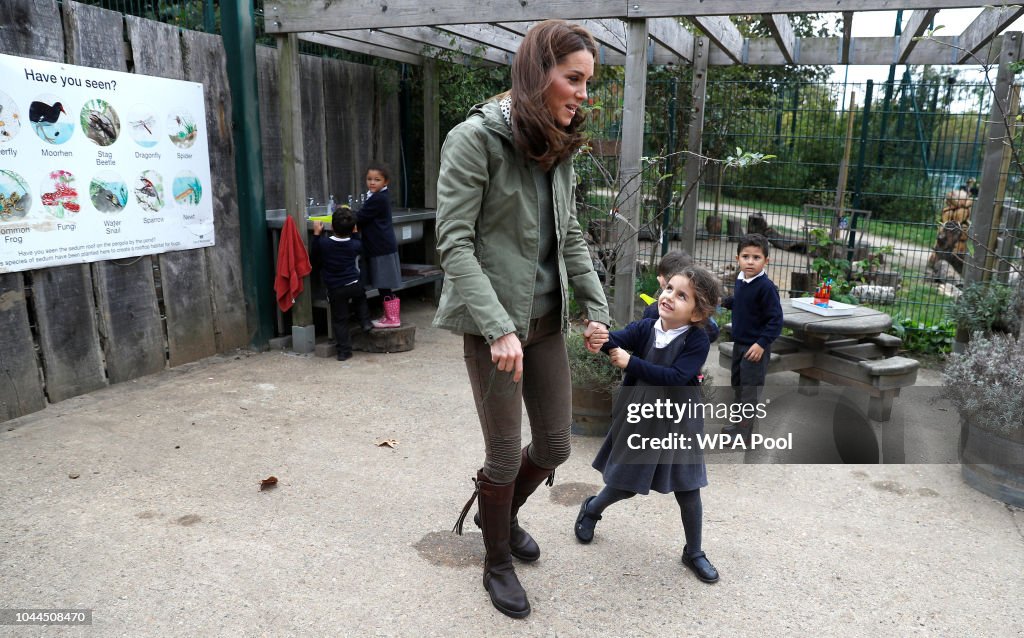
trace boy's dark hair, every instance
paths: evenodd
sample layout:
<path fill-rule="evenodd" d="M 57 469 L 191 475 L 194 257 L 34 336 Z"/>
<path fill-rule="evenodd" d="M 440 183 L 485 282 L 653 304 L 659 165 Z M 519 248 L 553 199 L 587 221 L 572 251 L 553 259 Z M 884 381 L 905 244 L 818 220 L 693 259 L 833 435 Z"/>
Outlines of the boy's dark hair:
<path fill-rule="evenodd" d="M 381 162 L 373 161 L 367 167 L 364 176 L 371 171 L 377 171 L 383 176 L 386 182 L 390 183 L 391 179 L 390 171 L 387 165 Z"/>
<path fill-rule="evenodd" d="M 765 257 L 769 257 L 769 241 L 764 235 L 755 233 L 745 235 L 739 239 L 737 250 L 737 256 L 741 253 L 744 248 L 751 247 L 760 248 Z"/>
<path fill-rule="evenodd" d="M 685 268 L 693 264 L 693 258 L 686 252 L 678 249 L 670 251 L 663 256 L 659 262 L 656 274 L 667 279 L 669 274 L 680 271 Z"/>
<path fill-rule="evenodd" d="M 341 237 L 350 237 L 356 224 L 356 220 L 351 211 L 346 205 L 338 208 L 332 216 L 332 230 L 335 235 Z"/>
<path fill-rule="evenodd" d="M 704 326 L 714 315 L 719 304 L 721 284 L 717 277 L 704 268 L 692 264 L 666 275 L 666 281 L 677 275 L 685 277 L 690 281 L 694 294 L 694 310 L 701 315 L 702 319 L 694 324 L 698 326 Z"/>

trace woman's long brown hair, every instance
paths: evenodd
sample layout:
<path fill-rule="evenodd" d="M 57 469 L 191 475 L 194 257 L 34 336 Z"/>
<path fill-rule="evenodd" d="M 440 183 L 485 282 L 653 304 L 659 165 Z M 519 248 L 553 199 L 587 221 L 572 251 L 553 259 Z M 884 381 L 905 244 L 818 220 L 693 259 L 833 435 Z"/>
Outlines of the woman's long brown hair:
<path fill-rule="evenodd" d="M 568 128 L 560 126 L 546 105 L 545 92 L 550 83 L 549 71 L 572 53 L 585 50 L 597 58 L 597 47 L 590 33 L 584 27 L 561 20 L 547 20 L 536 24 L 529 29 L 517 52 L 511 68 L 512 87 L 511 102 L 513 138 L 516 146 L 545 170 L 572 156 L 585 141 L 581 131 L 586 116 L 582 109 L 577 110 Z"/>

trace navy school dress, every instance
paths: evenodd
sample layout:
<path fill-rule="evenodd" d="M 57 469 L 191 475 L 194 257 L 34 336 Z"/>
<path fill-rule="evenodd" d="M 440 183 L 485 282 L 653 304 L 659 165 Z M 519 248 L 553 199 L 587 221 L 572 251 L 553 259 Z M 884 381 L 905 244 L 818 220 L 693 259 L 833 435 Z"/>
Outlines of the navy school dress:
<path fill-rule="evenodd" d="M 647 494 L 652 490 L 662 493 L 693 490 L 707 486 L 706 465 L 695 435 L 704 431 L 704 420 L 700 410 L 693 410 L 679 421 L 674 413 L 670 418 L 641 418 L 639 423 L 628 423 L 628 403 L 656 405 L 657 400 L 670 401 L 677 406 L 704 403 L 703 397 L 697 376 L 706 360 L 710 345 L 704 332 L 692 328 L 676 338 L 664 348 L 655 348 L 654 320 L 646 319 L 613 334 L 610 344 L 630 350 L 629 339 L 639 339 L 643 347 L 633 349 L 633 354 L 654 365 L 672 367 L 683 361 L 687 370 L 696 370 L 685 385 L 669 386 L 653 384 L 637 375 L 628 374 L 613 406 L 613 422 L 605 439 L 592 464 L 602 474 L 605 484 L 611 487 L 640 494 Z M 633 450 L 628 447 L 628 436 L 635 432 L 647 439 L 664 437 L 671 434 L 686 437 L 692 449 Z"/>

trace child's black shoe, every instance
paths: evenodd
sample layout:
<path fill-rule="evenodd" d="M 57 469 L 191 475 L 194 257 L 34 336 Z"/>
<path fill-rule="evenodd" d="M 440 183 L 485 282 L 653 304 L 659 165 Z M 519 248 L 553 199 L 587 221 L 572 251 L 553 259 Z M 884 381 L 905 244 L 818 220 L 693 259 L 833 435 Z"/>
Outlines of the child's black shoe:
<path fill-rule="evenodd" d="M 593 539 L 596 522 L 602 519 L 602 515 L 594 515 L 587 512 L 587 505 L 597 496 L 590 496 L 583 501 L 574 528 L 575 535 L 580 542 L 586 544 L 590 543 Z"/>
<path fill-rule="evenodd" d="M 338 354 L 337 352 L 337 360 L 340 361 L 346 361 L 352 358 L 353 354 L 352 352 L 344 353 L 339 352 Z"/>
<path fill-rule="evenodd" d="M 684 545 L 684 551 L 682 555 L 682 563 L 690 569 L 702 581 L 706 583 L 716 583 L 719 579 L 719 574 L 715 567 L 710 563 L 703 551 L 697 553 L 693 555 L 688 555 L 688 550 Z"/>

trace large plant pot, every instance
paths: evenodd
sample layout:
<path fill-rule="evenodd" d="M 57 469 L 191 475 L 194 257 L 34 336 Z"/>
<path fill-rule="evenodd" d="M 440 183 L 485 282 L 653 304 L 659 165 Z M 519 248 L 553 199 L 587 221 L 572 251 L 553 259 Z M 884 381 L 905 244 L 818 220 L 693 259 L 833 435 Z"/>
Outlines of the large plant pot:
<path fill-rule="evenodd" d="M 573 420 L 571 430 L 573 434 L 588 436 L 605 436 L 611 426 L 612 418 L 613 391 L 596 391 L 588 387 L 572 386 L 572 416 Z"/>
<path fill-rule="evenodd" d="M 960 451 L 962 475 L 966 483 L 975 489 L 1002 502 L 1018 507 L 1024 507 L 1024 441 L 1011 439 L 982 429 L 974 425 L 969 418 L 961 418 Z"/>

